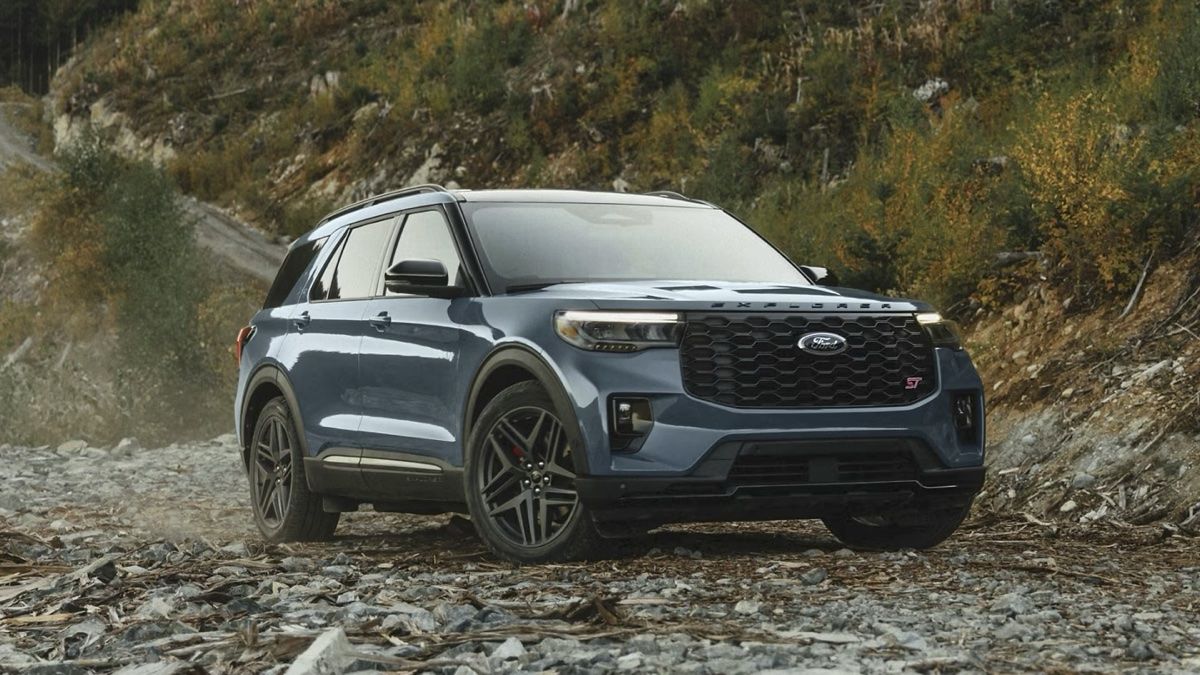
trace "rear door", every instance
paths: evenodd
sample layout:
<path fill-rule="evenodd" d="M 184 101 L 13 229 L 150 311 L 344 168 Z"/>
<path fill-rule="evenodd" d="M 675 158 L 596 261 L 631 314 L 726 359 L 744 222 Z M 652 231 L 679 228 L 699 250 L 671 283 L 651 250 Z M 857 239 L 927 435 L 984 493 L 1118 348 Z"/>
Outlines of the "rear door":
<path fill-rule="evenodd" d="M 367 327 L 361 349 L 363 408 L 364 474 L 369 486 L 400 498 L 423 498 L 420 476 L 427 476 L 430 483 L 438 483 L 437 475 L 457 462 L 463 394 L 459 374 L 464 344 L 473 337 L 469 330 L 477 300 L 470 297 L 448 299 L 388 293 L 370 303 L 364 323 Z M 471 288 L 456 242 L 443 211 L 437 207 L 405 214 L 394 250 L 384 267 L 409 259 L 438 260 L 446 266 L 450 285 Z"/>
<path fill-rule="evenodd" d="M 359 350 L 364 330 L 363 319 L 376 287 L 376 279 L 393 233 L 395 218 L 389 217 L 355 226 L 346 232 L 312 285 L 306 302 L 295 306 L 284 358 L 299 405 L 310 452 L 314 456 L 331 448 L 356 449 L 361 447 L 359 432 L 362 413 L 361 385 L 358 375 Z"/>

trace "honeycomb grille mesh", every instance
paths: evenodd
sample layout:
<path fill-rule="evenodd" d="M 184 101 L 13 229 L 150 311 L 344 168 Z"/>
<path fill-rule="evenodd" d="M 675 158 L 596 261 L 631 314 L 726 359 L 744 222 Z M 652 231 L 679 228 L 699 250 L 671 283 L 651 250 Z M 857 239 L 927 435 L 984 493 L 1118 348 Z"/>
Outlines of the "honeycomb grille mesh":
<path fill-rule="evenodd" d="M 911 404 L 930 395 L 937 388 L 933 344 L 912 315 L 852 315 L 718 313 L 689 315 L 680 353 L 685 387 L 691 396 L 729 406 L 748 408 L 786 408 L 888 406 Z M 815 355 L 799 349 L 799 338 L 813 332 L 832 332 L 847 339 L 847 349 L 838 355 Z"/>

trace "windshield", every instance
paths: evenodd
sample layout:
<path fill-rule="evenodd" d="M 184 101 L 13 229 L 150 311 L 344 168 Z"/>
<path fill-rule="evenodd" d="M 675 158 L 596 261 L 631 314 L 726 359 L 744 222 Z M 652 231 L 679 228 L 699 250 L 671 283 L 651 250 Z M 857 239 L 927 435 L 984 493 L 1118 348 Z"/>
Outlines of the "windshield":
<path fill-rule="evenodd" d="M 749 228 L 719 209 L 615 204 L 539 203 L 476 203 L 462 204 L 480 246 L 481 260 L 496 292 L 562 282 L 642 280 L 693 280 L 809 284 L 796 267 Z"/>

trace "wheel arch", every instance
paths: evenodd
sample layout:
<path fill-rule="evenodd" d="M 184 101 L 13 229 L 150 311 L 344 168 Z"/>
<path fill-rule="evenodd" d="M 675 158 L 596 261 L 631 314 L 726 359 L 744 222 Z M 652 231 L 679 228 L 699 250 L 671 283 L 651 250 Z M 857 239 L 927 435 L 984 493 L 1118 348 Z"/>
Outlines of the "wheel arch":
<path fill-rule="evenodd" d="M 498 394 L 509 387 L 524 381 L 536 381 L 550 397 L 555 404 L 569 418 L 563 421 L 572 425 L 579 437 L 584 437 L 575 406 L 560 378 L 550 364 L 544 357 L 525 345 L 509 344 L 498 347 L 486 357 L 473 378 L 466 398 L 462 430 L 464 461 L 475 423 L 484 408 Z M 586 452 L 576 453 L 576 461 L 586 465 Z M 578 466 L 579 471 L 586 472 L 586 466 Z"/>
<path fill-rule="evenodd" d="M 255 426 L 259 415 L 268 402 L 280 396 L 284 398 L 291 411 L 293 420 L 297 426 L 298 439 L 303 456 L 308 457 L 307 440 L 297 398 L 287 376 L 279 367 L 272 364 L 267 364 L 260 367 L 249 379 L 241 412 L 241 419 L 242 457 L 244 466 L 248 466 L 249 451 Z"/>

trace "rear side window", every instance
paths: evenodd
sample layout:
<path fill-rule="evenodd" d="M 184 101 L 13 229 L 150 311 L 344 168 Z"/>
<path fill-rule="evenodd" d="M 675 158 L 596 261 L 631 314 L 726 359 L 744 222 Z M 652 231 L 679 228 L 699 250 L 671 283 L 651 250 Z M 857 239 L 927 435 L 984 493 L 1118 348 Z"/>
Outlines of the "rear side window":
<path fill-rule="evenodd" d="M 356 227 L 348 233 L 337 251 L 330 259 L 310 295 L 310 300 L 329 300 L 373 297 L 376 289 L 377 273 L 381 259 L 391 237 L 393 220 L 388 219 Z"/>
<path fill-rule="evenodd" d="M 312 262 L 317 256 L 328 238 L 319 238 L 291 249 L 286 256 L 267 294 L 264 304 L 264 309 L 276 308 L 282 305 Z"/>

